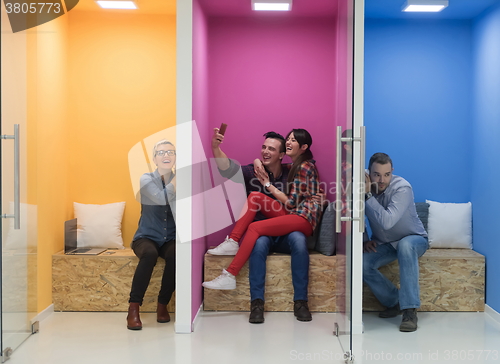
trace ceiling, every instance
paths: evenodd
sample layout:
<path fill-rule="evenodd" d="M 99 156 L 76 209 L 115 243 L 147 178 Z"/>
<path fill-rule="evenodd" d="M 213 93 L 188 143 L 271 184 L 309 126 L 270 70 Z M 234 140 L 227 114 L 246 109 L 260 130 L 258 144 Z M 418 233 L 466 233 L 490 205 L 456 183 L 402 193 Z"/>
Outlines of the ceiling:
<path fill-rule="evenodd" d="M 405 13 L 400 10 L 406 0 L 365 0 L 365 18 L 371 18 L 394 19 L 471 19 L 477 16 L 491 6 L 500 3 L 500 0 L 449 0 L 449 6 L 439 13 Z"/>
<path fill-rule="evenodd" d="M 256 12 L 251 10 L 251 0 L 198 0 L 205 13 L 209 16 L 255 16 L 257 13 L 260 16 L 297 17 L 328 17 L 337 14 L 338 0 L 293 0 L 292 10 L 289 12 Z"/>
<path fill-rule="evenodd" d="M 103 9 L 93 0 L 79 0 L 78 4 L 75 7 L 72 11 L 88 11 L 111 12 L 117 12 L 135 14 L 165 14 L 176 15 L 176 0 L 134 0 L 138 7 L 138 9 L 134 10 L 125 10 Z"/>
<path fill-rule="evenodd" d="M 440 13 L 402 13 L 401 8 L 405 0 L 365 0 L 365 18 L 395 19 L 469 19 L 474 18 L 493 5 L 500 3 L 500 0 L 449 0 L 449 6 Z M 336 14 L 339 0 L 293 0 L 292 11 L 284 13 L 280 12 L 259 13 L 259 16 L 300 17 L 330 17 Z M 169 14 L 174 15 L 176 11 L 176 0 L 135 0 L 139 8 L 138 10 L 111 10 L 101 9 L 94 0 L 80 0 L 73 11 L 93 11 L 156 14 Z M 198 0 L 207 15 L 212 16 L 255 16 L 256 12 L 251 11 L 251 0 Z"/>

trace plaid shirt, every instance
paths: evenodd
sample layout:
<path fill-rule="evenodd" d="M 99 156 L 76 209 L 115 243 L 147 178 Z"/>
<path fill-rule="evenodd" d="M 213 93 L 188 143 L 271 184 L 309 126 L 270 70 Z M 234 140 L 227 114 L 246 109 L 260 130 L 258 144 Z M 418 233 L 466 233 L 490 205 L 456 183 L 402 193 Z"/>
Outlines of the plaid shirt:
<path fill-rule="evenodd" d="M 301 166 L 296 173 L 294 180 L 290 186 L 288 195 L 289 199 L 286 206 L 288 212 L 302 216 L 308 220 L 314 230 L 319 220 L 322 209 L 320 204 L 312 200 L 311 197 L 319 192 L 319 184 L 318 173 L 313 160 L 303 162 Z M 230 159 L 230 166 L 226 171 L 219 170 L 222 176 L 226 178 L 230 178 L 241 168 L 244 178 L 247 195 L 254 191 L 263 193 L 272 198 L 276 199 L 260 182 L 254 175 L 254 168 L 253 164 L 241 166 Z M 281 191 L 287 193 L 286 189 L 288 176 L 291 166 L 290 164 L 282 164 L 282 171 L 281 176 L 276 177 L 266 169 L 269 175 L 270 182 Z M 255 219 L 256 221 L 266 219 L 262 212 L 258 212 Z"/>
<path fill-rule="evenodd" d="M 322 211 L 321 204 L 313 200 L 312 196 L 316 195 L 319 191 L 319 178 L 317 169 L 316 169 L 314 160 L 307 160 L 309 161 L 304 161 L 294 176 L 294 180 L 290 186 L 289 199 L 287 202 L 287 208 L 289 212 L 306 218 L 309 222 L 314 230 L 319 220 Z"/>

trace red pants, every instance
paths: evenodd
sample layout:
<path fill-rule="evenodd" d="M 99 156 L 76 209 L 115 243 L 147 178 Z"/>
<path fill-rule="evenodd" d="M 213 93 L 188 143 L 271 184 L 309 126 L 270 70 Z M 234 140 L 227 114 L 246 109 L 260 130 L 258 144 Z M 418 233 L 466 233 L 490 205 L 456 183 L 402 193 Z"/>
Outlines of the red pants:
<path fill-rule="evenodd" d="M 313 232 L 312 227 L 308 220 L 301 216 L 293 214 L 289 214 L 281 203 L 259 192 L 251 192 L 247 199 L 247 210 L 240 218 L 229 237 L 238 242 L 245 233 L 245 238 L 241 241 L 240 248 L 226 271 L 236 276 L 250 256 L 256 241 L 261 236 L 282 236 L 290 233 L 296 231 L 302 232 L 305 236 L 310 236 Z M 260 221 L 253 222 L 257 211 L 261 211 L 268 219 Z"/>

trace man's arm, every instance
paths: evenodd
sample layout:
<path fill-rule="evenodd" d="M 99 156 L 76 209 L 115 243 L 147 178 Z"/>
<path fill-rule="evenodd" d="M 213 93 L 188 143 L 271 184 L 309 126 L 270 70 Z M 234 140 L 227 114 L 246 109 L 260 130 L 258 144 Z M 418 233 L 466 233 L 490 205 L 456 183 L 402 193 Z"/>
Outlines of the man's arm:
<path fill-rule="evenodd" d="M 382 227 L 382 229 L 387 230 L 391 229 L 402 217 L 410 205 L 413 201 L 413 195 L 410 187 L 404 186 L 406 187 L 400 187 L 393 195 L 386 209 L 373 197 L 366 200 L 366 208 L 365 212 L 370 221 L 374 221 Z"/>
<path fill-rule="evenodd" d="M 213 154 L 215 158 L 216 163 L 219 169 L 223 171 L 227 170 L 230 166 L 230 161 L 226 154 L 221 150 L 220 145 L 223 141 L 224 135 L 220 134 L 218 128 L 214 128 L 214 133 L 212 139 L 212 143 L 211 143 Z"/>

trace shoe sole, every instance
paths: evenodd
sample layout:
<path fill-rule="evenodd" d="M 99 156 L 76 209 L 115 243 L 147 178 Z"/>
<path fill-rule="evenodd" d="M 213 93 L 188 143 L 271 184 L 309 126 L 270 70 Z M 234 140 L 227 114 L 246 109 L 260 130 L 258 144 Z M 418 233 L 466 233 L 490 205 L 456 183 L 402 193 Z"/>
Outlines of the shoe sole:
<path fill-rule="evenodd" d="M 265 320 L 263 318 L 262 320 L 258 319 L 249 319 L 249 323 L 255 324 L 259 324 L 264 323 Z"/>
<path fill-rule="evenodd" d="M 211 252 L 207 251 L 208 254 L 213 255 L 229 255 L 231 256 L 236 255 L 237 251 L 233 253 L 221 253 Z"/>
<path fill-rule="evenodd" d="M 417 327 L 407 328 L 403 328 L 405 327 L 401 328 L 401 326 L 399 330 L 402 332 L 413 332 L 417 330 Z"/>
<path fill-rule="evenodd" d="M 216 290 L 235 290 L 236 288 L 237 287 L 231 288 L 222 288 L 216 287 L 218 288 L 208 287 L 203 285 L 204 288 Z"/>
<path fill-rule="evenodd" d="M 170 322 L 170 318 L 169 320 L 157 320 L 158 323 L 166 323 Z"/>
<path fill-rule="evenodd" d="M 127 329 L 132 330 L 136 330 L 134 331 L 141 330 L 142 330 L 142 326 L 138 327 L 133 327 L 127 326 Z"/>
<path fill-rule="evenodd" d="M 308 318 L 300 318 L 296 316 L 295 316 L 297 320 L 303 322 L 307 322 L 312 321 L 312 317 Z"/>

